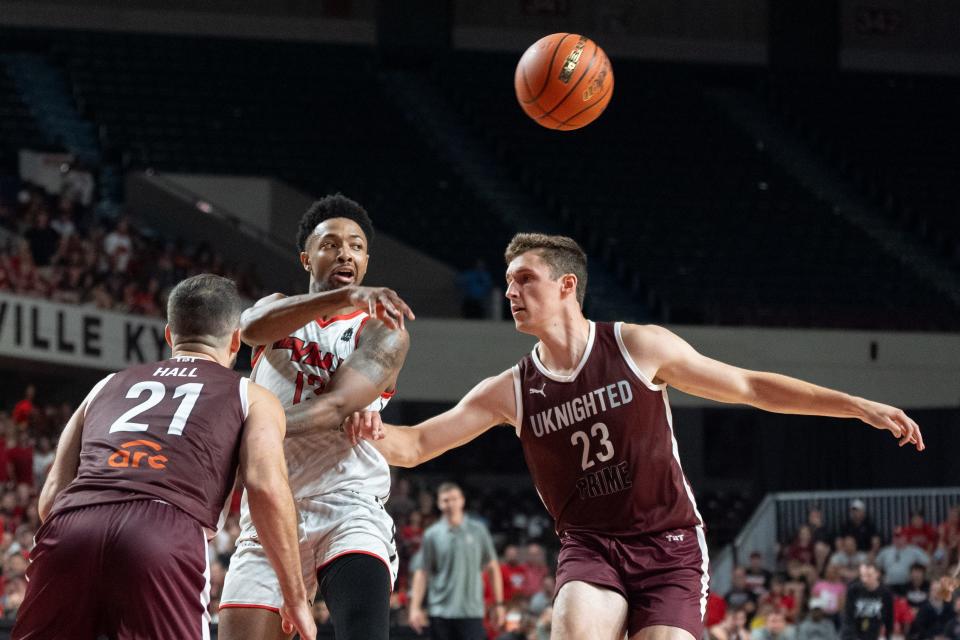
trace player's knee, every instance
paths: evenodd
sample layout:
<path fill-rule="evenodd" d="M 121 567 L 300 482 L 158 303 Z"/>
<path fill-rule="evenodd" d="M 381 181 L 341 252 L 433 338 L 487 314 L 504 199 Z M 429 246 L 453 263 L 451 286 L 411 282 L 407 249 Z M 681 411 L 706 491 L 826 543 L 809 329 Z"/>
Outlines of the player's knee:
<path fill-rule="evenodd" d="M 574 640 L 584 638 L 591 637 L 595 630 L 594 625 L 587 620 L 573 616 L 564 614 L 555 610 L 553 616 L 551 626 L 551 640 Z"/>

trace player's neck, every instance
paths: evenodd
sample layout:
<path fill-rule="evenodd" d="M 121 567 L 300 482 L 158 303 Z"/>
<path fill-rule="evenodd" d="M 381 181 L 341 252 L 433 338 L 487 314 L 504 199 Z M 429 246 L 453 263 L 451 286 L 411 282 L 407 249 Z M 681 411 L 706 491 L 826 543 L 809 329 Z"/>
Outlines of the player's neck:
<path fill-rule="evenodd" d="M 445 515 L 444 518 L 449 526 L 458 527 L 463 524 L 465 514 L 461 513 L 455 516 L 453 515 Z"/>
<path fill-rule="evenodd" d="M 326 320 L 332 317 L 335 317 L 347 315 L 356 310 L 356 308 L 348 305 L 337 309 L 332 313 L 320 317 L 324 320 Z M 336 288 L 325 287 L 319 283 L 311 279 L 309 289 L 311 293 L 327 293 L 339 290 Z"/>
<path fill-rule="evenodd" d="M 575 370 L 581 361 L 589 339 L 590 328 L 589 321 L 579 312 L 576 316 L 562 316 L 548 326 L 536 336 L 541 340 L 537 347 L 540 360 L 547 369 L 557 374 L 567 374 Z"/>
<path fill-rule="evenodd" d="M 172 357 L 187 357 L 196 358 L 213 361 L 224 366 L 228 366 L 222 360 L 222 356 L 217 352 L 197 346 L 192 346 L 187 348 L 178 348 L 173 350 Z"/>

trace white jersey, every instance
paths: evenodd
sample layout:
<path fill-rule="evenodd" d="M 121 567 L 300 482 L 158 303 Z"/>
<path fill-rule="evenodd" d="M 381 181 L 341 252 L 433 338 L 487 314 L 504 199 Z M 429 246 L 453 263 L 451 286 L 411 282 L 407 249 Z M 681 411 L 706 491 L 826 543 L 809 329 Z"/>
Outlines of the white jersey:
<path fill-rule="evenodd" d="M 291 489 L 296 498 L 313 497 L 345 490 L 374 496 L 385 501 L 390 492 L 390 469 L 385 459 L 369 442 L 363 441 L 354 447 L 341 432 L 336 430 L 311 430 L 298 436 L 295 432 L 310 426 L 312 402 L 324 391 L 333 373 L 356 348 L 359 336 L 369 318 L 367 312 L 357 311 L 349 314 L 311 322 L 284 338 L 254 351 L 254 364 L 251 379 L 269 390 L 278 397 L 286 413 L 288 432 L 284 445 Z M 371 411 L 382 411 L 392 394 L 384 394 L 365 409 Z"/>

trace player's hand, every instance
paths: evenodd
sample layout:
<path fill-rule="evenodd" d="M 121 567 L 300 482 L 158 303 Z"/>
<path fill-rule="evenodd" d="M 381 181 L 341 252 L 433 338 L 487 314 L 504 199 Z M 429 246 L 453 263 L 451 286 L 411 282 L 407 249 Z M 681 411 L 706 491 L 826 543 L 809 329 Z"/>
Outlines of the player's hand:
<path fill-rule="evenodd" d="M 379 412 L 371 411 L 359 411 L 354 413 L 345 420 L 343 431 L 353 446 L 358 445 L 361 440 L 369 440 L 374 441 L 383 439 L 385 434 Z"/>
<path fill-rule="evenodd" d="M 499 631 L 504 628 L 506 621 L 506 606 L 503 604 L 497 605 L 495 604 L 491 611 L 491 622 L 493 625 L 495 630 Z"/>
<path fill-rule="evenodd" d="M 425 612 L 422 608 L 412 608 L 411 606 L 408 616 L 408 625 L 418 634 L 422 634 L 425 628 L 429 626 L 429 622 Z"/>
<path fill-rule="evenodd" d="M 918 451 L 923 451 L 925 447 L 919 426 L 901 410 L 895 407 L 875 402 L 863 400 L 861 420 L 877 429 L 890 431 L 894 437 L 898 438 L 901 447 L 912 443 Z"/>
<path fill-rule="evenodd" d="M 367 311 L 370 315 L 379 319 L 390 329 L 403 328 L 405 317 L 411 320 L 415 319 L 415 315 L 406 303 L 391 289 L 384 287 L 374 287 L 352 286 L 348 288 L 349 304 L 359 309 Z"/>
<path fill-rule="evenodd" d="M 951 601 L 953 594 L 960 585 L 960 580 L 954 575 L 948 575 L 939 579 L 935 584 L 936 589 L 939 596 L 942 601 L 948 603 Z"/>
<path fill-rule="evenodd" d="M 295 629 L 302 640 L 316 640 L 317 631 L 316 626 L 309 603 L 304 599 L 303 601 L 293 604 L 284 603 L 279 612 L 282 620 L 282 629 L 284 633 L 290 635 Z"/>

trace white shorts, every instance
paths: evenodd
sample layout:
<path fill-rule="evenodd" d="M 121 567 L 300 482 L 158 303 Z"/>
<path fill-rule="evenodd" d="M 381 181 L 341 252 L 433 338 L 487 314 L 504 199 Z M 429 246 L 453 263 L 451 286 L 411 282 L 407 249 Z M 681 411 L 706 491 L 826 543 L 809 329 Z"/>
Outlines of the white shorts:
<path fill-rule="evenodd" d="M 308 594 L 312 602 L 318 589 L 317 576 L 319 570 L 340 556 L 351 553 L 371 554 L 381 560 L 389 570 L 392 584 L 396 580 L 399 562 L 395 545 L 393 521 L 377 498 L 353 492 L 344 491 L 310 498 L 297 499 L 299 522 L 301 567 Z M 242 530 L 227 572 L 221 598 L 220 607 L 240 607 L 263 608 L 278 611 L 283 601 L 276 575 L 252 527 Z"/>

